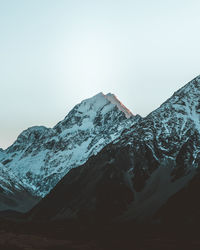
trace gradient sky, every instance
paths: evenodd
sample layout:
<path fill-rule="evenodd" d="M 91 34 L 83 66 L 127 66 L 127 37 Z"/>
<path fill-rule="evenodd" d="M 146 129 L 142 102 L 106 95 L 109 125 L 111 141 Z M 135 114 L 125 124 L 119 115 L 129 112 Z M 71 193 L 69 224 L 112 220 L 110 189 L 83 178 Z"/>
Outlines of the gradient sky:
<path fill-rule="evenodd" d="M 82 0 L 0 0 L 0 120 L 0 147 L 6 148 L 13 142 L 22 130 L 34 125 L 53 126 L 66 115 L 75 104 L 102 91 L 105 93 L 112 92 L 135 114 L 146 115 L 157 107 L 168 98 L 178 89 L 196 76 L 200 74 L 200 34 L 199 30 L 200 24 L 200 1 L 168 0 Z"/>

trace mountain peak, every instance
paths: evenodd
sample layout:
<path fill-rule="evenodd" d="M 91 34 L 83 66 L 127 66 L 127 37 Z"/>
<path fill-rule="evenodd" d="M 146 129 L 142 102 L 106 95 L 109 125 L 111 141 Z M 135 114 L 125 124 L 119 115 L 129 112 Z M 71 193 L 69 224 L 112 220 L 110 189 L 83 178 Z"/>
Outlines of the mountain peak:
<path fill-rule="evenodd" d="M 94 111 L 97 111 L 98 109 L 103 107 L 104 105 L 109 104 L 113 105 L 117 107 L 119 111 L 123 112 L 125 114 L 126 118 L 131 118 L 129 117 L 133 116 L 133 115 L 129 109 L 124 106 L 114 94 L 110 93 L 106 94 L 106 95 L 102 92 L 101 92 L 97 94 L 96 95 L 81 102 L 80 108 L 82 112 L 85 111 L 86 107 L 88 110 L 88 107 Z"/>
<path fill-rule="evenodd" d="M 112 122 L 114 118 L 118 117 L 117 119 L 125 120 L 133 116 L 131 112 L 119 101 L 115 95 L 110 93 L 106 95 L 102 92 L 100 92 L 92 97 L 84 100 L 73 108 L 65 118 L 54 127 L 58 131 L 62 131 L 71 128 L 75 125 L 77 129 L 85 130 L 97 126 L 94 124 L 101 124 L 100 120 L 105 124 L 109 124 L 113 126 Z"/>
<path fill-rule="evenodd" d="M 106 99 L 104 94 L 101 92 L 97 94 L 90 98 L 84 100 L 79 104 L 77 105 L 79 106 L 78 109 L 79 112 L 88 112 L 89 110 L 96 111 L 103 107 L 103 106 L 107 104 L 107 99 Z"/>
<path fill-rule="evenodd" d="M 129 117 L 133 116 L 132 112 L 122 104 L 119 100 L 114 94 L 110 93 L 109 93 L 105 96 L 106 98 L 106 99 L 110 101 L 112 104 L 116 105 L 119 110 L 125 113 L 126 118 L 131 118 Z"/>

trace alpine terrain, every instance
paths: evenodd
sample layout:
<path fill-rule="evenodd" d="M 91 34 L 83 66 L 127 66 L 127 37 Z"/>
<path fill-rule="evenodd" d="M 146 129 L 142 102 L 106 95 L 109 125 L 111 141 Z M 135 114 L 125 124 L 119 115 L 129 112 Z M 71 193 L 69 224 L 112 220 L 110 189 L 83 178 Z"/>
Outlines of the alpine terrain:
<path fill-rule="evenodd" d="M 100 152 L 95 151 L 88 161 L 79 161 L 80 166 L 71 170 L 41 202 L 33 208 L 29 215 L 33 218 L 54 219 L 78 218 L 93 223 L 102 223 L 110 221 L 126 221 L 149 222 L 160 223 L 164 221 L 172 222 L 176 219 L 185 223 L 195 223 L 200 220 L 200 205 L 198 191 L 200 187 L 200 174 L 199 170 L 200 164 L 200 75 L 172 95 L 172 97 L 165 102 L 157 109 L 144 118 L 137 119 L 133 118 L 127 121 L 122 113 L 120 130 L 118 124 L 115 130 L 120 131 L 121 136 L 112 136 L 108 143 L 102 147 Z M 53 128 L 61 135 L 65 134 L 66 125 L 65 120 Z M 114 125 L 111 118 L 111 127 L 105 131 L 111 132 Z M 96 122 L 96 129 L 102 128 L 102 124 Z M 178 205 L 174 209 L 174 204 Z M 76 124 L 79 124 L 77 119 Z M 101 112 L 102 115 L 106 113 Z"/>
<path fill-rule="evenodd" d="M 171 250 L 200 250 L 199 234 L 200 214 L 200 201 L 199 197 L 200 183 L 200 76 L 198 76 L 175 93 L 157 109 L 144 118 L 133 114 L 112 94 L 105 95 L 100 93 L 93 97 L 83 101 L 74 107 L 65 118 L 52 128 L 41 126 L 31 127 L 20 134 L 14 144 L 5 150 L 0 150 L 0 249 L 25 250 L 25 249 L 44 250 L 50 249 L 117 250 L 158 250 L 162 249 Z"/>

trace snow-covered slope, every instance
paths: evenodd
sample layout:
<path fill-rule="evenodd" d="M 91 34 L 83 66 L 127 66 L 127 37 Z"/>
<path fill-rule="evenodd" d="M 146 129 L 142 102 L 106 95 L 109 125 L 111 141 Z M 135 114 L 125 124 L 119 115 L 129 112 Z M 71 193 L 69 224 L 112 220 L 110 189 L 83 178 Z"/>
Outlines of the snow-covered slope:
<path fill-rule="evenodd" d="M 44 197 L 69 170 L 83 164 L 89 157 L 98 153 L 103 147 L 111 142 L 119 136 L 123 130 L 135 124 L 141 117 L 135 116 L 119 102 L 115 96 L 111 94 L 107 95 L 100 93 L 93 97 L 83 101 L 72 109 L 66 117 L 53 128 L 48 128 L 41 126 L 32 127 L 22 132 L 12 146 L 6 150 L 0 152 L 0 161 L 9 172 L 14 174 L 32 194 Z"/>
<path fill-rule="evenodd" d="M 13 193 L 13 189 L 20 189 L 20 181 L 16 179 L 16 178 L 13 174 L 6 170 L 7 169 L 3 166 L 4 165 L 0 163 L 0 188 L 1 192 L 8 193 Z"/>
<path fill-rule="evenodd" d="M 195 159 L 198 159 L 199 145 L 200 123 L 200 75 L 193 80 L 187 84 L 182 88 L 173 94 L 173 96 L 164 103 L 156 110 L 151 113 L 135 126 L 125 134 L 127 138 L 129 135 L 129 140 L 126 141 L 126 143 L 130 143 L 135 141 L 135 138 L 139 136 L 140 140 L 142 140 L 147 143 L 152 150 L 156 146 L 160 153 L 160 155 L 158 153 L 154 152 L 155 157 L 160 158 L 160 156 L 167 157 L 175 158 L 182 147 L 192 141 L 193 145 L 192 156 L 194 159 L 193 163 L 196 167 Z"/>

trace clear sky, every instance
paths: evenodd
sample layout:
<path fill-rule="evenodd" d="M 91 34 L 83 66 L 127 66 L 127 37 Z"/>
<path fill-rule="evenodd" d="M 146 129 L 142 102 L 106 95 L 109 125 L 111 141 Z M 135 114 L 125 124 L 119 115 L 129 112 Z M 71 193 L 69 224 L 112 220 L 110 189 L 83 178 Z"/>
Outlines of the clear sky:
<path fill-rule="evenodd" d="M 195 0 L 103 0 L 0 0 L 0 147 L 6 148 L 13 142 L 22 130 L 34 125 L 53 126 L 67 114 L 73 106 L 82 100 L 92 96 L 101 91 L 105 93 L 112 92 L 135 114 L 146 115 L 157 107 L 168 98 L 178 89 L 200 73 L 200 0 Z"/>

